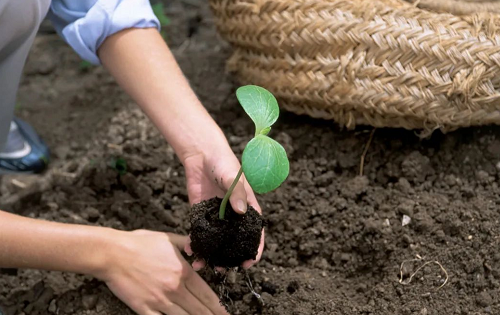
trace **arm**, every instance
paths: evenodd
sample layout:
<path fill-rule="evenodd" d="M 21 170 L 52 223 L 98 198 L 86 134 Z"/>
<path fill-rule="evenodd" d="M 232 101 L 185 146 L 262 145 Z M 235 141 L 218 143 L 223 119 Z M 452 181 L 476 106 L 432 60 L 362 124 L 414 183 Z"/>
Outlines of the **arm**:
<path fill-rule="evenodd" d="M 187 180 L 189 200 L 192 204 L 216 196 L 223 197 L 238 173 L 240 165 L 221 130 L 202 105 L 194 93 L 165 42 L 156 29 L 128 29 L 108 37 L 98 51 L 100 60 L 124 89 L 138 104 L 145 112 L 172 146 L 185 167 Z M 246 211 L 248 202 L 260 212 L 260 208 L 253 192 L 243 175 L 229 198 L 233 209 L 241 213 Z M 259 260 L 263 249 L 264 236 L 262 240 L 257 260 L 245 262 L 243 266 L 247 268 Z M 201 268 L 203 263 L 193 265 L 196 269 Z"/>
<path fill-rule="evenodd" d="M 156 29 L 128 29 L 111 36 L 103 44 L 98 51 L 101 62 L 112 74 L 120 85 L 138 104 L 142 108 L 172 146 L 181 160 L 183 161 L 209 142 L 224 149 L 227 144 L 223 133 L 199 101 L 182 73 L 169 49 Z"/>
<path fill-rule="evenodd" d="M 223 178 L 220 190 L 227 190 L 238 172 L 240 165 L 221 130 L 197 98 L 181 71 L 172 54 L 157 30 L 153 29 L 129 29 L 110 36 L 99 49 L 99 55 L 102 62 L 128 94 L 132 96 L 159 129 L 166 139 L 172 146 L 183 164 L 188 167 L 191 159 L 204 158 L 206 163 L 208 159 L 213 158 L 224 160 L 225 167 L 216 162 L 212 175 L 211 184 L 216 184 L 214 178 Z M 233 208 L 238 210 L 243 214 L 246 210 L 247 199 L 258 207 L 254 194 L 248 185 L 244 185 L 245 181 L 241 179 L 231 198 Z M 192 203 L 201 201 L 202 197 L 194 196 Z"/>
<path fill-rule="evenodd" d="M 0 211 L 0 267 L 11 268 L 23 268 L 66 271 L 91 275 L 102 274 L 107 258 L 105 254 L 113 246 L 113 242 L 120 235 L 118 231 L 110 229 L 85 226 L 79 226 L 35 220 Z"/>
<path fill-rule="evenodd" d="M 162 313 L 176 315 L 222 315 L 227 314 L 219 304 L 218 298 L 210 288 L 182 257 L 180 250 L 186 242 L 186 237 L 177 235 L 146 231 L 125 232 L 107 228 L 57 223 L 26 218 L 0 211 L 0 267 L 11 268 L 28 268 L 63 271 L 87 274 L 105 281 L 111 290 L 134 310 L 141 315 L 150 315 Z"/>

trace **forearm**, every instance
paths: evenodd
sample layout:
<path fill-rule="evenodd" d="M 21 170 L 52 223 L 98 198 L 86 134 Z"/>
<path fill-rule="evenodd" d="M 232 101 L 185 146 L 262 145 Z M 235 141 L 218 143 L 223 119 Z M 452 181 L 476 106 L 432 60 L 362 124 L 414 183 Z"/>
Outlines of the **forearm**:
<path fill-rule="evenodd" d="M 129 29 L 116 34 L 108 38 L 99 49 L 99 55 L 102 62 L 128 94 L 136 101 L 162 133 L 182 160 L 193 151 L 207 144 L 224 146 L 226 142 L 223 133 L 202 105 L 192 90 L 177 64 L 174 57 L 156 29 Z"/>
<path fill-rule="evenodd" d="M 95 275 L 105 266 L 107 248 L 117 231 L 98 227 L 65 224 L 38 220 L 23 217 L 0 211 L 0 267 L 7 268 L 20 268 L 53 270 Z"/>

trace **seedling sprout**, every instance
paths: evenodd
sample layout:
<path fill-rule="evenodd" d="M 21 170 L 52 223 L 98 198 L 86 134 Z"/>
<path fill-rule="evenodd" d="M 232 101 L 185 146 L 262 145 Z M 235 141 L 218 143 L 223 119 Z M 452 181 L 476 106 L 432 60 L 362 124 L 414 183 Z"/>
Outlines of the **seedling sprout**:
<path fill-rule="evenodd" d="M 243 151 L 241 167 L 235 179 L 228 190 L 220 206 L 219 213 L 219 218 L 224 219 L 227 202 L 243 172 L 249 184 L 256 193 L 263 194 L 272 191 L 280 186 L 288 176 L 289 172 L 289 163 L 286 152 L 282 145 L 268 136 L 272 126 L 278 118 L 279 114 L 279 107 L 276 98 L 268 91 L 261 87 L 253 85 L 247 85 L 237 89 L 236 94 L 238 101 L 255 124 L 255 135 L 248 143 Z"/>

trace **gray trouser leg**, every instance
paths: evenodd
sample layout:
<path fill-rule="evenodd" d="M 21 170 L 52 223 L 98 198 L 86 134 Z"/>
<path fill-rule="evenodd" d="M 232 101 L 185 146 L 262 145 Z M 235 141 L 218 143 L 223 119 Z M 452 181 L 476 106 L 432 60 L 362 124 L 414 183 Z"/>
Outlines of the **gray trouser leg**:
<path fill-rule="evenodd" d="M 16 96 L 24 65 L 38 28 L 48 10 L 51 0 L 0 0 L 0 152 L 5 144 L 13 116 L 14 109 L 16 102 Z"/>

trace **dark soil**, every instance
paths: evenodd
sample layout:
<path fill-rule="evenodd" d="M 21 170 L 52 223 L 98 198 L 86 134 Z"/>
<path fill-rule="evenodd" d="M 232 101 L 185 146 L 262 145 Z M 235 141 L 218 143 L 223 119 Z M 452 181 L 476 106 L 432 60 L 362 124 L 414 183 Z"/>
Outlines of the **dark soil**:
<path fill-rule="evenodd" d="M 196 257 L 205 260 L 211 267 L 240 267 L 245 260 L 256 259 L 260 242 L 263 225 L 264 222 L 261 215 L 251 206 L 248 207 L 248 211 L 243 215 L 235 213 L 229 202 L 227 205 L 224 220 L 219 219 L 219 209 L 222 199 L 216 197 L 209 200 L 203 201 L 197 204 L 192 207 L 190 219 L 191 227 L 190 231 L 191 247 Z"/>
<path fill-rule="evenodd" d="M 249 270 L 249 278 L 261 301 L 252 295 L 245 274 L 230 273 L 224 282 L 234 314 L 294 315 L 359 314 L 390 315 L 500 314 L 500 127 L 463 129 L 446 135 L 435 133 L 430 139 L 420 140 L 414 132 L 401 130 L 377 130 L 366 157 L 363 176 L 358 175 L 360 159 L 372 129 L 340 130 L 334 123 L 283 113 L 272 136 L 285 146 L 291 162 L 290 177 L 280 188 L 258 198 L 267 221 L 266 247 L 261 262 Z M 78 57 L 54 34 L 39 37 L 31 55 L 20 93 L 18 115 L 32 123 L 51 147 L 55 157 L 49 171 L 42 176 L 4 177 L 0 186 L 0 207 L 26 216 L 54 221 L 106 226 L 126 230 L 141 228 L 182 233 L 189 231 L 189 207 L 182 164 L 152 125 L 102 68 L 80 70 Z M 226 134 L 234 151 L 240 156 L 253 127 L 233 95 L 236 85 L 224 69 L 230 49 L 216 34 L 207 1 L 189 0 L 165 0 L 172 23 L 167 29 L 167 39 L 194 89 Z M 55 272 L 21 270 L 16 274 L 0 274 L 0 305 L 8 306 L 9 314 L 91 315 L 132 314 L 101 283 L 82 276 Z M 127 175 L 121 176 L 109 164 L 118 157 L 127 160 Z M 436 263 L 432 263 L 419 270 L 409 284 L 410 275 L 427 261 L 438 261 L 448 273 L 448 282 L 441 288 L 447 276 Z M 202 274 L 212 283 L 216 283 L 213 273 L 207 271 Z M 402 225 L 404 215 L 411 219 L 408 225 Z"/>

